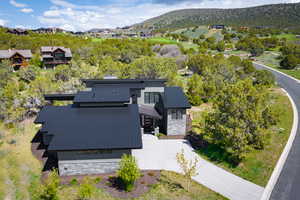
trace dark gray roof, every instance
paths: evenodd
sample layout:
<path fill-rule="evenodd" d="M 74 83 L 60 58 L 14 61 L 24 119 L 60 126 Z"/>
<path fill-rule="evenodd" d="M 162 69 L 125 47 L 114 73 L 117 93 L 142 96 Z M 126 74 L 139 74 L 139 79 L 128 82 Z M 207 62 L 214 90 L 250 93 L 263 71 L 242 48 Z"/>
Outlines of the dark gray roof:
<path fill-rule="evenodd" d="M 75 95 L 76 94 L 47 94 L 45 95 L 44 96 L 45 100 L 50 100 L 51 102 L 51 100 L 66 101 L 70 101 L 74 99 Z"/>
<path fill-rule="evenodd" d="M 75 97 L 74 99 L 74 103 L 105 103 L 126 102 L 130 102 L 130 93 L 129 88 L 118 87 L 112 86 L 107 86 L 105 87 L 99 87 L 95 88 L 94 87 L 92 91 L 86 91 L 78 92 Z"/>
<path fill-rule="evenodd" d="M 142 143 L 139 119 L 138 105 L 134 104 L 129 104 L 131 105 L 120 107 L 95 107 L 89 108 L 66 106 L 47 106 L 42 109 L 34 123 L 42 123 L 42 130 L 43 134 L 53 135 L 48 148 L 48 150 L 62 151 L 67 150 L 80 150 L 113 149 L 133 149 L 142 148 Z"/>
<path fill-rule="evenodd" d="M 60 49 L 64 51 L 65 53 L 65 57 L 72 57 L 72 54 L 70 48 L 66 48 L 61 46 L 42 46 L 41 49 L 42 54 L 44 52 L 53 52 L 58 49 Z M 49 55 L 42 55 L 42 57 L 49 58 Z"/>
<path fill-rule="evenodd" d="M 166 87 L 164 91 L 163 98 L 163 102 L 164 108 L 183 108 L 188 109 L 186 108 L 191 108 L 191 106 L 187 98 L 180 87 Z"/>
<path fill-rule="evenodd" d="M 0 50 L 0 58 L 5 59 L 11 58 L 11 57 L 17 53 L 26 58 L 31 58 L 32 56 L 31 50 Z"/>

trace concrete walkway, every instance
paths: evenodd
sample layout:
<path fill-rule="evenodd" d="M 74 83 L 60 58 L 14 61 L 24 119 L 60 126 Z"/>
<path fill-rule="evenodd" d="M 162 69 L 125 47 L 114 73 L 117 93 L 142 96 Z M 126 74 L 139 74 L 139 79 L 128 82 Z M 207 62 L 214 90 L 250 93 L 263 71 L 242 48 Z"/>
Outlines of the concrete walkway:
<path fill-rule="evenodd" d="M 197 154 L 186 140 L 160 140 L 156 137 L 151 135 L 143 135 L 143 149 L 137 150 L 133 150 L 133 155 L 137 158 L 139 166 L 142 169 L 168 170 L 182 173 L 177 163 L 176 158 L 176 154 L 183 149 L 185 154 L 185 157 L 191 160 L 197 157 L 199 161 L 197 168 L 199 173 L 196 177 L 192 178 L 199 183 L 216 192 L 230 199 L 235 200 L 259 200 L 263 192 L 264 188 L 241 178 L 203 159 Z"/>

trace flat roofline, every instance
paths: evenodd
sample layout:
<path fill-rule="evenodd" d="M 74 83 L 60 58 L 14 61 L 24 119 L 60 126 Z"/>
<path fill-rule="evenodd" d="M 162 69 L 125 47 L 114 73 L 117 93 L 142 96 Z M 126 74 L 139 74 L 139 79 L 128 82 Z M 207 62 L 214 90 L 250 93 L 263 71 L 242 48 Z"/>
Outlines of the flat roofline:
<path fill-rule="evenodd" d="M 45 94 L 44 97 L 45 100 L 49 100 L 52 101 L 50 100 L 65 101 L 71 101 L 75 98 L 75 94 Z"/>
<path fill-rule="evenodd" d="M 118 148 L 96 148 L 92 149 L 94 148 L 80 149 L 65 149 L 67 150 L 56 148 L 51 148 L 51 146 L 49 146 L 48 150 L 50 151 L 63 152 L 68 151 L 66 152 L 77 151 L 87 151 L 102 150 L 121 150 L 136 149 L 142 149 L 143 147 L 143 145 L 140 146 L 127 148 L 126 147 Z"/>
<path fill-rule="evenodd" d="M 103 84 L 112 83 L 136 83 L 153 82 L 159 82 L 163 83 L 167 82 L 167 79 L 81 79 L 82 82 L 85 83 Z"/>

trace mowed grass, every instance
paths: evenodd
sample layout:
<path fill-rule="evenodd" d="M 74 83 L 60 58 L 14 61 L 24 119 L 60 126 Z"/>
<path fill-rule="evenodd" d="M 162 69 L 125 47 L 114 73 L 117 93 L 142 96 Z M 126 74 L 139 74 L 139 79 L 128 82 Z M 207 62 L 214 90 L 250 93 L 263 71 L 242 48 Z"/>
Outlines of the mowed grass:
<path fill-rule="evenodd" d="M 152 37 L 154 38 L 150 38 L 146 39 L 147 41 L 155 43 L 168 44 L 177 44 L 179 43 L 175 40 L 169 39 L 170 38 L 160 37 Z"/>
<path fill-rule="evenodd" d="M 223 168 L 243 178 L 261 186 L 266 186 L 267 183 L 278 160 L 282 152 L 289 137 L 293 121 L 293 112 L 291 104 L 288 98 L 280 89 L 277 88 L 272 90 L 271 95 L 272 95 L 272 99 L 271 103 L 273 108 L 277 110 L 279 113 L 280 120 L 278 124 L 270 129 L 270 139 L 268 143 L 263 150 L 254 150 L 248 153 L 245 158 L 238 166 L 234 166 L 226 161 L 222 159 L 222 151 L 214 146 L 209 146 L 206 148 L 201 149 L 197 151 L 201 157 L 211 161 Z M 195 132 L 199 127 L 199 123 L 201 127 L 201 125 L 203 114 L 199 113 L 195 118 L 193 123 Z"/>
<path fill-rule="evenodd" d="M 40 163 L 34 158 L 31 152 L 31 144 L 30 142 L 36 132 L 36 129 L 31 120 L 28 120 L 24 122 L 16 125 L 16 127 L 12 129 L 7 129 L 1 123 L 0 128 L 1 134 L 0 159 L 0 199 L 4 199 L 21 200 L 32 199 L 32 195 L 35 193 L 35 189 L 39 186 L 41 167 Z"/>

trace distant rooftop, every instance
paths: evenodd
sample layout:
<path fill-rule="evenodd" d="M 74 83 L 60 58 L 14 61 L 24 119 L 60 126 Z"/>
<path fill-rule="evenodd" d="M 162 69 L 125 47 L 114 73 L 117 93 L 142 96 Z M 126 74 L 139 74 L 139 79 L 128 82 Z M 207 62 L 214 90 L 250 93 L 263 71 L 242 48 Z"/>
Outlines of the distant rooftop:
<path fill-rule="evenodd" d="M 11 58 L 13 55 L 17 54 L 17 53 L 26 58 L 31 58 L 32 56 L 31 50 L 22 50 L 10 49 L 8 50 L 0 50 L 0 58 L 5 59 Z"/>

